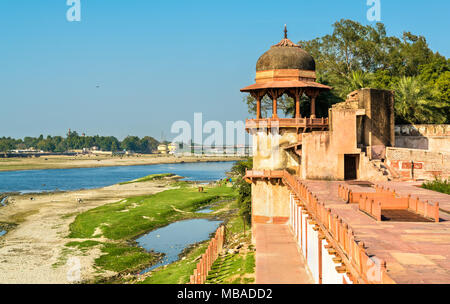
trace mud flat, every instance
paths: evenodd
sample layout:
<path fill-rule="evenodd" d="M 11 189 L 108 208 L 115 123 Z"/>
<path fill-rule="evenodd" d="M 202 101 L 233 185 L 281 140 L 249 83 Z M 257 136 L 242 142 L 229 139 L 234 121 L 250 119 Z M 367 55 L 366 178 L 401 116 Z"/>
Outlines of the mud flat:
<path fill-rule="evenodd" d="M 103 156 L 82 155 L 78 156 L 44 156 L 37 158 L 10 158 L 6 159 L 0 158 L 0 171 L 16 171 L 29 170 L 52 169 L 88 168 L 103 167 L 126 166 L 134 166 L 158 164 L 185 163 L 206 162 L 229 161 L 241 160 L 243 157 L 228 156 L 226 157 L 193 156 L 187 157 L 165 156 L 147 155 L 123 156 L 124 157 L 114 156 Z"/>
<path fill-rule="evenodd" d="M 0 283 L 31 283 L 35 284 L 46 283 L 68 283 L 69 266 L 54 267 L 60 261 L 66 243 L 78 240 L 73 238 L 68 238 L 70 231 L 69 226 L 79 214 L 103 205 L 116 202 L 130 197 L 155 194 L 171 188 L 171 181 L 164 180 L 120 185 L 115 185 L 99 189 L 77 191 L 71 192 L 19 195 L 9 197 L 7 206 L 0 208 L 0 222 L 3 227 L 8 226 L 13 228 L 0 238 Z M 83 279 L 90 279 L 96 275 L 96 270 L 93 261 L 101 255 L 101 250 L 91 250 L 85 253 L 80 252 L 74 257 L 80 260 L 82 269 Z M 101 242 L 103 237 L 92 239 Z"/>

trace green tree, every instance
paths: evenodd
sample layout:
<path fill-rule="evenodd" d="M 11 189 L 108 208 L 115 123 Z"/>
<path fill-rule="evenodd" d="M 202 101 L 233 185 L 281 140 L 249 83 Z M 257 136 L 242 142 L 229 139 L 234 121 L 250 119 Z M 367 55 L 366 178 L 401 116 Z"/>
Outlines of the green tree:
<path fill-rule="evenodd" d="M 9 151 L 14 149 L 15 148 L 15 144 L 13 139 L 9 137 L 8 138 L 4 137 L 2 138 L 0 138 L 0 152 L 4 152 L 5 153 Z"/>
<path fill-rule="evenodd" d="M 110 151 L 115 152 L 119 150 L 119 146 L 114 140 L 111 145 Z"/>
<path fill-rule="evenodd" d="M 450 71 L 445 71 L 447 72 L 442 73 L 440 77 L 436 80 L 433 92 L 436 99 L 439 104 L 439 106 L 445 114 L 446 118 L 446 123 L 450 123 Z"/>
<path fill-rule="evenodd" d="M 397 115 L 397 121 L 403 123 L 410 123 L 414 124 L 427 123 L 444 123 L 446 119 L 442 112 L 441 106 L 432 99 L 432 95 L 428 88 L 421 83 L 416 77 L 402 77 L 395 89 L 395 100 L 396 98 L 395 108 Z"/>
<path fill-rule="evenodd" d="M 438 53 L 436 53 L 432 58 L 430 62 L 423 64 L 419 67 L 420 73 L 420 80 L 431 85 L 433 85 L 440 77 L 443 73 L 450 71 L 450 61 L 445 58 Z"/>
<path fill-rule="evenodd" d="M 159 144 L 159 142 L 155 139 L 154 138 L 149 136 L 145 136 L 145 137 L 141 139 L 139 144 L 140 146 L 140 150 L 139 152 L 147 154 L 151 154 L 154 150 L 156 150 Z"/>
<path fill-rule="evenodd" d="M 438 99 L 439 100 L 445 103 L 449 103 L 450 101 L 450 71 L 445 71 L 447 72 L 442 73 L 435 83 L 435 94 Z"/>
<path fill-rule="evenodd" d="M 249 159 L 241 161 L 236 162 L 233 166 L 231 170 L 235 178 L 234 188 L 238 190 L 238 202 L 240 210 L 240 215 L 244 217 L 248 224 L 251 224 L 251 213 L 252 215 L 251 206 L 251 185 L 246 182 L 244 178 L 247 170 L 251 170 L 253 167 L 253 159 L 249 157 Z"/>
<path fill-rule="evenodd" d="M 135 151 L 140 151 L 140 141 L 139 137 L 135 136 L 128 136 L 122 141 L 121 146 L 121 148 L 128 151 L 132 151 L 137 152 Z"/>

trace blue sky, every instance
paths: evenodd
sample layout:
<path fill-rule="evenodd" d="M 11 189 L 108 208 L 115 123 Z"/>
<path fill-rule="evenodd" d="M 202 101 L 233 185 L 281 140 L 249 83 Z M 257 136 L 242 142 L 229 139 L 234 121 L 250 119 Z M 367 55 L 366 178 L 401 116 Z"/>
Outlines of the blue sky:
<path fill-rule="evenodd" d="M 141 136 L 149 135 L 159 139 L 163 130 L 167 139 L 173 137 L 170 133 L 171 124 L 177 120 L 193 121 L 194 112 L 203 112 L 203 120 L 243 120 L 249 117 L 239 89 L 253 82 L 256 60 L 271 46 L 282 38 L 283 25 L 288 23 L 289 37 L 294 41 L 311 39 L 330 33 L 334 22 L 345 17 L 367 24 L 366 13 L 367 9 L 366 0 L 280 1 L 228 1 L 82 0 L 81 22 L 67 22 L 66 17 L 66 0 L 0 0 L 0 136 L 17 137 L 47 135 L 65 135 L 68 128 L 92 135 L 112 135 L 122 138 L 130 134 Z M 448 38 L 450 2 L 443 0 L 418 1 L 412 0 L 381 0 L 382 20 L 386 25 L 389 35 L 399 35 L 405 30 L 426 36 L 432 49 L 448 57 L 450 53 L 450 42 Z"/>

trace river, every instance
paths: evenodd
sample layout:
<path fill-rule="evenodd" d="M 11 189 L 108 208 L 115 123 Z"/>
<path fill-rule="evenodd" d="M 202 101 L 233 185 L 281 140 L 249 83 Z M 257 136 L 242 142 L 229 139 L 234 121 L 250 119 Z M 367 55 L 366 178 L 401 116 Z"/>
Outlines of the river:
<path fill-rule="evenodd" d="M 164 173 L 172 173 L 183 177 L 189 181 L 215 181 L 226 177 L 225 173 L 230 170 L 234 162 L 200 162 L 196 163 L 158 164 L 154 165 L 87 168 L 39 170 L 22 171 L 0 172 L 0 193 L 10 192 L 33 193 L 49 191 L 69 191 L 100 188 L 132 180 L 153 174 Z"/>

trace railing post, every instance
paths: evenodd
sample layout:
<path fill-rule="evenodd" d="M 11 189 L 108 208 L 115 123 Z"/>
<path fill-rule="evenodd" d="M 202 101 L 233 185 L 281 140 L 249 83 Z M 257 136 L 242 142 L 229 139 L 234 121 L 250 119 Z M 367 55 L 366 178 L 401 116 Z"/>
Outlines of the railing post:
<path fill-rule="evenodd" d="M 440 219 L 439 216 L 439 212 L 440 206 L 439 202 L 437 202 L 434 207 L 434 212 L 435 212 L 434 216 L 435 222 L 439 223 Z"/>
<path fill-rule="evenodd" d="M 381 202 L 378 202 L 377 210 L 377 214 L 376 215 L 377 221 L 381 221 L 380 222 L 382 221 L 382 207 Z"/>
<path fill-rule="evenodd" d="M 364 242 L 360 241 L 358 245 L 359 257 L 359 270 L 362 275 L 363 272 L 363 255 L 365 250 L 364 247 Z"/>

